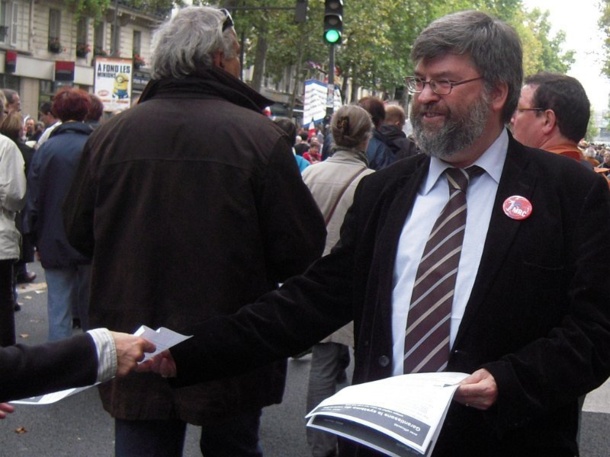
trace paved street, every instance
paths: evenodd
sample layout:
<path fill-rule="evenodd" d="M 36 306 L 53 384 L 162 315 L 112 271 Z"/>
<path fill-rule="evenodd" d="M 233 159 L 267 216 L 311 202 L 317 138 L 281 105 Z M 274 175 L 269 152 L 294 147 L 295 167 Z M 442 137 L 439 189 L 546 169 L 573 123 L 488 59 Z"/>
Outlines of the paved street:
<path fill-rule="evenodd" d="M 108 414 L 103 410 L 95 389 L 91 389 L 48 406 L 20 406 L 10 418 L 0 422 L 0 457 L 111 457 L 113 453 L 113 422 Z M 266 409 L 264 413 L 261 434 L 266 457 L 309 457 L 305 439 L 304 424 L 306 382 L 309 368 L 309 355 L 302 359 L 289 361 L 289 377 L 284 403 Z M 584 408 L 581 438 L 581 457 L 610 457 L 610 438 L 607 433 L 610 429 L 610 382 L 588 396 Z M 21 290 L 19 299 L 24 308 L 16 315 L 18 338 L 20 342 L 31 344 L 45 341 L 47 332 L 46 315 L 46 289 L 43 272 L 38 264 L 32 264 L 29 269 L 39 274 L 35 283 Z M 196 427 L 189 427 L 184 457 L 200 457 Z"/>
<path fill-rule="evenodd" d="M 15 413 L 0 423 L 0 457 L 113 457 L 113 421 L 103 409 L 95 388 L 81 393 L 48 406 L 18 406 Z M 306 383 L 309 367 L 309 356 L 302 359 L 289 361 L 289 384 L 286 391 L 283 404 L 270 407 L 265 410 L 262 423 L 261 435 L 266 457 L 308 457 L 304 428 L 305 401 L 303 394 L 306 390 Z M 19 301 L 22 305 L 22 310 L 16 314 L 16 323 L 19 342 L 29 344 L 45 342 L 47 334 L 46 305 L 46 288 L 43 271 L 38 263 L 29 264 L 29 270 L 36 272 L 38 276 L 34 283 L 20 288 Z M 184 457 L 200 456 L 197 427 L 188 428 Z M 16 433 L 19 428 L 24 433 Z"/>

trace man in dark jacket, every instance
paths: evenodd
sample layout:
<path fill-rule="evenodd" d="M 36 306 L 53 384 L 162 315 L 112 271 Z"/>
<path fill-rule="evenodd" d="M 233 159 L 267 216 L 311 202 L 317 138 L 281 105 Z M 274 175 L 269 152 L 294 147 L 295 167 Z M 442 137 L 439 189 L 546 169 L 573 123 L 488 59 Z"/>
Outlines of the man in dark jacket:
<path fill-rule="evenodd" d="M 132 333 L 141 324 L 179 329 L 190 323 L 233 312 L 291 276 L 301 272 L 322 253 L 325 234 L 323 218 L 301 177 L 291 152 L 292 140 L 261 113 L 271 102 L 240 81 L 239 45 L 231 17 L 226 11 L 207 7 L 184 8 L 159 30 L 152 60 L 152 79 L 137 105 L 96 128 L 85 148 L 82 163 L 65 205 L 65 221 L 71 243 L 93 259 L 90 323 Z M 173 391 L 165 380 L 151 375 L 135 375 L 106 384 L 100 389 L 105 408 L 116 418 L 116 456 L 181 456 L 186 422 L 202 426 L 201 451 L 206 456 L 259 456 L 258 427 L 262 406 L 281 402 L 285 378 L 285 359 L 240 376 Z"/>
<path fill-rule="evenodd" d="M 388 138 L 381 132 L 380 128 L 385 118 L 385 107 L 382 100 L 376 97 L 368 96 L 358 100 L 358 105 L 365 109 L 371 116 L 374 125 L 373 134 L 368 144 L 366 152 L 369 168 L 376 170 L 380 170 L 392 164 L 396 159 L 393 152 L 388 145 Z"/>
<path fill-rule="evenodd" d="M 353 319 L 355 342 L 354 384 L 421 371 L 471 372 L 458 387 L 431 457 L 572 457 L 577 455 L 578 398 L 602 384 L 610 374 L 610 291 L 606 286 L 610 271 L 610 195 L 606 181 L 570 159 L 523 146 L 512 138 L 505 127 L 517 106 L 522 80 L 522 52 L 518 35 L 510 26 L 479 11 L 465 11 L 439 18 L 422 32 L 413 45 L 414 76 L 408 79 L 407 88 L 414 94 L 411 117 L 418 145 L 425 154 L 401 161 L 361 180 L 334 249 L 305 272 L 230 317 L 214 318 L 189 329 L 195 337 L 177 346 L 158 363 L 163 375 L 176 375 L 180 385 L 247 370 L 281 355 L 297 352 Z M 432 254 L 424 253 L 433 226 L 444 206 L 460 192 L 467 194 L 456 211 L 450 204 L 448 214 L 467 213 L 462 243 L 448 251 L 439 243 Z M 380 457 L 376 450 L 345 444 L 340 457 Z M 425 272 L 436 281 L 411 301 L 427 278 L 416 274 L 428 257 L 436 260 Z M 450 193 L 450 185 L 470 171 L 474 171 L 470 184 Z M 445 220 L 447 244 L 461 230 Z M 441 241 L 442 228 L 434 231 L 432 241 Z M 417 343 L 408 337 L 421 330 Z M 446 261 L 458 257 L 457 268 Z M 414 352 L 421 357 L 413 364 Z"/>
<path fill-rule="evenodd" d="M 406 115 L 404 109 L 398 105 L 389 105 L 385 107 L 385 118 L 379 129 L 382 134 L 387 138 L 387 143 L 394 154 L 395 160 L 398 160 L 416 155 L 419 153 L 415 142 L 406 135 L 403 130 L 406 120 Z"/>

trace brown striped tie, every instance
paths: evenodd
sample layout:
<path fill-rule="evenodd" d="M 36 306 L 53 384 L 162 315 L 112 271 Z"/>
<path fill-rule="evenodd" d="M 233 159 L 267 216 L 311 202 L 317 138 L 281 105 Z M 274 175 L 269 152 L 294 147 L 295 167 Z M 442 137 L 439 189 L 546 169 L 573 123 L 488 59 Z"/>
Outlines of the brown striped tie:
<path fill-rule="evenodd" d="M 417 272 L 412 294 L 405 340 L 404 373 L 443 371 L 447 366 L 449 354 L 450 320 L 455 284 L 466 222 L 466 192 L 470 178 L 482 172 L 481 168 L 475 166 L 467 169 L 448 168 L 445 172 L 449 186 L 450 197 L 434 225 L 425 247 Z"/>

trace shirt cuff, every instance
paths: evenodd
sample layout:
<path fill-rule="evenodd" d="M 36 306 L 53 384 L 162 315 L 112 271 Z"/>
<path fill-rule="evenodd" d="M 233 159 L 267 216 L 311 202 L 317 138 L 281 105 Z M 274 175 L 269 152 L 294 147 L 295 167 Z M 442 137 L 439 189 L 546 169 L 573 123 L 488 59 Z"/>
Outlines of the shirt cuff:
<path fill-rule="evenodd" d="M 107 328 L 99 328 L 86 331 L 93 339 L 96 349 L 98 362 L 97 377 L 97 382 L 104 382 L 115 377 L 117 370 L 117 356 L 115 343 L 111 333 Z"/>

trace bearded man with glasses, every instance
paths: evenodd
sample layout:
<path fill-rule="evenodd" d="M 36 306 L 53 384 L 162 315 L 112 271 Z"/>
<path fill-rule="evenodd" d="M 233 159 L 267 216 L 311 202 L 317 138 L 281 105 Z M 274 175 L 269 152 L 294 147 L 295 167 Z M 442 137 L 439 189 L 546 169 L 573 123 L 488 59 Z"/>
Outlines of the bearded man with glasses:
<path fill-rule="evenodd" d="M 610 271 L 610 194 L 605 180 L 573 161 L 517 143 L 505 128 L 518 105 L 522 79 L 522 51 L 518 34 L 509 25 L 482 12 L 464 11 L 437 19 L 418 36 L 411 51 L 414 65 L 412 120 L 416 141 L 424 154 L 405 159 L 361 179 L 335 247 L 306 271 L 231 316 L 217 317 L 187 329 L 195 337 L 173 348 L 144 367 L 174 377 L 182 385 L 245 371 L 283 356 L 298 353 L 353 319 L 355 343 L 353 383 L 360 383 L 409 373 L 455 371 L 470 374 L 459 384 L 431 457 L 572 457 L 577 455 L 578 398 L 603 383 L 610 374 L 610 290 L 606 286 Z M 339 452 L 340 457 L 381 456 L 379 452 L 342 439 Z"/>
<path fill-rule="evenodd" d="M 65 204 L 65 219 L 68 236 L 74 246 L 92 258 L 91 324 L 132 332 L 142 324 L 155 328 L 163 326 L 179 330 L 194 322 L 232 313 L 293 275 L 300 273 L 323 252 L 325 224 L 312 196 L 302 180 L 292 154 L 292 141 L 261 112 L 273 103 L 240 81 L 240 48 L 229 12 L 211 7 L 183 8 L 154 34 L 151 79 L 138 104 L 96 129 L 85 148 L 80 168 Z M 258 435 L 262 407 L 282 401 L 287 361 L 280 359 L 239 376 L 173 390 L 166 379 L 141 373 L 100 387 L 103 405 L 115 418 L 116 457 L 181 457 L 187 422 L 201 426 L 200 450 L 207 457 L 261 457 Z"/>

